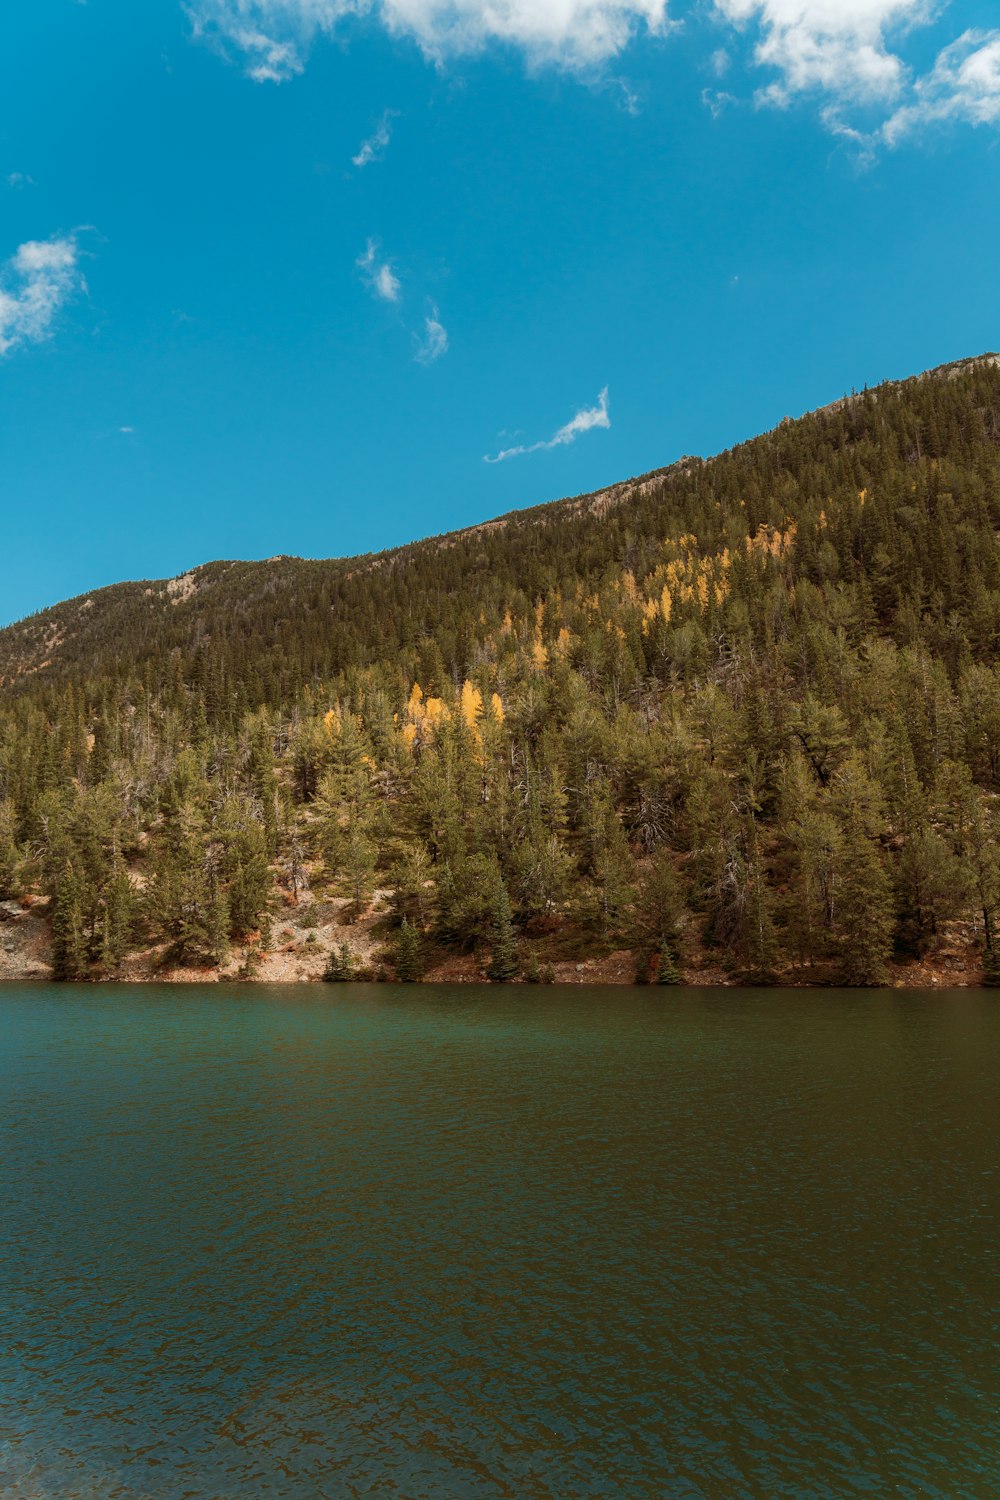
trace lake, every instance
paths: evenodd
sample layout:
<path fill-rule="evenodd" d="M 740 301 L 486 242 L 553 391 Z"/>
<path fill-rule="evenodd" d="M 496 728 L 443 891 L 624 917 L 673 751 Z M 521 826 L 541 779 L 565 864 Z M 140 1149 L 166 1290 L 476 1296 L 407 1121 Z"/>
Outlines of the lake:
<path fill-rule="evenodd" d="M 38 987 L 0 987 L 0 1491 L 13 1500 L 333 1500 L 343 1497 L 711 1500 L 883 1496 L 995 1499 L 1000 1492 L 1000 999 L 987 992 L 890 993 L 466 987 Z"/>

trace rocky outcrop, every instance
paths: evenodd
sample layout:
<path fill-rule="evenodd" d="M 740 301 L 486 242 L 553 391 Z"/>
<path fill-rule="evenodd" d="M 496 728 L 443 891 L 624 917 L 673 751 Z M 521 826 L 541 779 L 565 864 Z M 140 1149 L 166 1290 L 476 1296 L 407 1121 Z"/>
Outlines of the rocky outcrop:
<path fill-rule="evenodd" d="M 0 904 L 0 983 L 30 980 L 48 980 L 52 974 L 52 956 L 49 926 L 40 905 L 23 904 L 9 899 Z"/>

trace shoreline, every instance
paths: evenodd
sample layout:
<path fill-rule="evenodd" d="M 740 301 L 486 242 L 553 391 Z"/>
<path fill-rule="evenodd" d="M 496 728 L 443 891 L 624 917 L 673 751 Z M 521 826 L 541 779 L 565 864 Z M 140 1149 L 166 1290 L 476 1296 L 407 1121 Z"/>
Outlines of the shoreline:
<path fill-rule="evenodd" d="M 94 975 L 82 983 L 137 984 L 278 984 L 397 983 L 381 932 L 374 931 L 385 915 L 384 892 L 379 892 L 368 913 L 354 923 L 326 922 L 315 928 L 302 926 L 289 911 L 274 919 L 272 941 L 265 952 L 256 944 L 235 945 L 223 964 L 185 965 L 166 962 L 162 944 L 131 950 L 115 976 Z M 0 983 L 54 983 L 50 924 L 42 902 L 5 902 L 0 913 Z M 567 934 L 563 931 L 558 946 L 542 941 L 526 945 L 550 978 L 534 980 L 521 976 L 508 982 L 515 985 L 536 983 L 567 988 L 583 986 L 671 988 L 636 983 L 636 950 L 628 948 L 566 959 Z M 921 959 L 890 962 L 886 984 L 871 987 L 892 990 L 986 989 L 980 953 L 968 934 L 956 930 L 939 952 Z M 688 952 L 679 963 L 681 987 L 717 990 L 761 988 L 761 982 L 728 970 L 723 955 L 701 949 Z M 449 955 L 431 952 L 424 975 L 410 982 L 419 985 L 487 985 L 482 954 Z M 763 988 L 817 990 L 844 987 L 832 960 L 775 973 Z M 328 961 L 346 944 L 358 974 L 346 980 L 328 980 L 324 977 Z"/>

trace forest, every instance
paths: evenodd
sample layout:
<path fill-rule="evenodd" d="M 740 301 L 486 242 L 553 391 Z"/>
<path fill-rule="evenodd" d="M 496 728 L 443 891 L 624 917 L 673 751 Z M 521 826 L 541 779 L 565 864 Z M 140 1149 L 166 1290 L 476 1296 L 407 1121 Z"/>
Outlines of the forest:
<path fill-rule="evenodd" d="M 640 480 L 376 556 L 327 562 L 212 563 L 170 583 L 123 584 L 62 604 L 0 632 L 0 899 L 44 915 L 57 979 L 119 978 L 137 952 L 164 976 L 176 965 L 255 977 L 290 919 L 327 978 L 423 979 L 452 971 L 501 982 L 552 979 L 567 961 L 618 954 L 636 983 L 680 983 L 711 961 L 731 983 L 878 985 L 941 952 L 959 953 L 984 984 L 1000 979 L 1000 358 L 984 357 L 854 395 L 709 460 L 688 459 Z M 360 955 L 352 933 L 377 910 L 373 943 Z"/>

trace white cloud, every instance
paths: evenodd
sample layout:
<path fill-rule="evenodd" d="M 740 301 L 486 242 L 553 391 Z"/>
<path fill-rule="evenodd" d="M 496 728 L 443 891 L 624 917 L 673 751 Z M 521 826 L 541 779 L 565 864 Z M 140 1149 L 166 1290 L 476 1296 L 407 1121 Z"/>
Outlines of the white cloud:
<path fill-rule="evenodd" d="M 188 9 L 196 34 L 233 48 L 243 56 L 248 74 L 259 81 L 283 81 L 302 71 L 309 46 L 318 34 L 331 34 L 351 18 L 372 17 L 392 34 L 415 41 L 426 55 L 438 61 L 452 55 L 474 53 L 493 42 L 521 49 L 532 63 L 551 63 L 572 68 L 592 66 L 620 53 L 641 27 L 655 35 L 668 29 L 667 0 L 193 0 Z"/>
<path fill-rule="evenodd" d="M 21 245 L 16 252 L 0 269 L 0 356 L 6 355 L 21 344 L 39 342 L 51 335 L 57 315 L 70 297 L 86 287 L 79 266 L 78 247 L 71 235 L 43 241 L 30 241 Z"/>
<path fill-rule="evenodd" d="M 611 425 L 608 401 L 608 387 L 601 391 L 596 406 L 581 410 L 549 439 L 539 441 L 529 445 L 520 445 L 503 450 L 494 456 L 486 455 L 484 461 L 491 464 L 503 462 L 509 459 L 572 444 L 581 434 L 597 428 L 609 429 Z"/>
<path fill-rule="evenodd" d="M 898 94 L 907 74 L 901 58 L 888 48 L 888 37 L 931 19 L 932 0 L 715 0 L 719 13 L 739 28 L 755 22 L 761 32 L 754 54 L 757 64 L 777 70 L 780 77 L 765 90 L 764 99 L 783 104 L 793 95 L 817 90 L 840 99 L 892 99 Z"/>
<path fill-rule="evenodd" d="M 381 0 L 381 12 L 390 31 L 414 37 L 427 55 L 439 59 L 449 54 L 474 52 L 493 41 L 523 49 L 532 61 L 575 67 L 593 65 L 621 53 L 641 26 L 653 34 L 667 30 L 667 0 Z"/>
<path fill-rule="evenodd" d="M 374 280 L 374 286 L 378 295 L 385 300 L 394 302 L 399 300 L 401 293 L 401 286 L 399 281 L 388 264 L 383 264 L 377 270 Z"/>
<path fill-rule="evenodd" d="M 916 83 L 912 101 L 899 108 L 884 125 L 881 135 L 891 145 L 897 144 L 906 134 L 929 124 L 954 120 L 963 120 L 974 125 L 1000 125 L 1000 31 L 982 32 L 970 30 L 941 52 L 931 73 Z"/>
<path fill-rule="evenodd" d="M 390 143 L 392 135 L 392 121 L 395 116 L 396 111 L 386 110 L 375 130 L 361 145 L 356 155 L 351 160 L 355 167 L 361 169 L 374 162 L 382 159 Z"/>
<path fill-rule="evenodd" d="M 435 305 L 425 320 L 423 335 L 417 338 L 417 351 L 415 357 L 419 363 L 432 364 L 448 352 L 449 340 L 447 331 L 439 320 L 439 310 Z"/>
<path fill-rule="evenodd" d="M 388 261 L 380 261 L 379 256 L 379 247 L 377 241 L 370 239 L 367 243 L 366 250 L 356 263 L 373 293 L 382 300 L 394 303 L 399 302 L 401 297 L 401 284 Z"/>
<path fill-rule="evenodd" d="M 942 50 L 930 72 L 916 75 L 904 56 L 907 35 L 938 20 L 947 10 L 951 0 L 715 0 L 717 14 L 734 26 L 755 36 L 754 62 L 777 76 L 757 94 L 758 102 L 785 107 L 797 96 L 814 95 L 821 101 L 821 117 L 830 130 L 853 142 L 863 155 L 872 156 L 878 145 L 894 145 L 923 126 L 956 121 L 1000 126 L 1000 31 L 969 30 Z"/>
<path fill-rule="evenodd" d="M 751 65 L 763 82 L 756 94 L 757 103 L 783 107 L 800 98 L 813 98 L 827 127 L 870 153 L 876 145 L 897 142 L 921 125 L 951 121 L 996 124 L 997 32 L 969 31 L 943 48 L 931 72 L 916 72 L 906 39 L 948 13 L 952 0 L 711 0 L 711 14 L 725 29 L 721 39 L 718 26 L 704 32 L 707 44 L 699 66 L 727 81 L 735 77 L 740 34 L 748 41 Z M 633 39 L 665 34 L 672 29 L 669 0 L 185 0 L 195 33 L 240 59 L 249 76 L 259 81 L 285 82 L 303 71 L 310 46 L 321 35 L 341 34 L 351 22 L 371 24 L 416 44 L 437 64 L 499 44 L 520 50 L 529 64 L 592 70 L 620 55 Z M 385 151 L 391 129 L 388 115 L 353 160 L 364 167 Z M 708 89 L 702 97 L 716 116 L 737 99 L 734 83 L 725 92 Z M 709 7 L 694 7 L 687 23 L 694 35 Z M 625 108 L 638 108 L 628 84 L 622 86 Z"/>
<path fill-rule="evenodd" d="M 8 174 L 6 180 L 7 186 L 13 189 L 17 189 L 29 186 L 34 186 L 34 180 L 28 174 L 17 171 L 13 171 Z"/>

